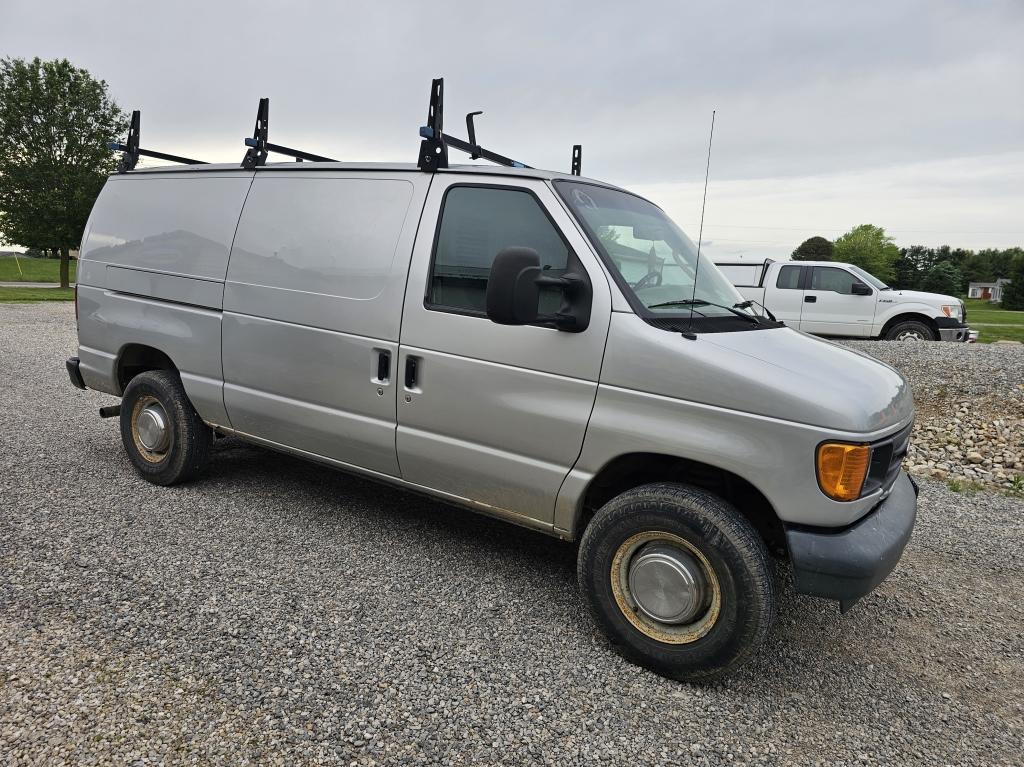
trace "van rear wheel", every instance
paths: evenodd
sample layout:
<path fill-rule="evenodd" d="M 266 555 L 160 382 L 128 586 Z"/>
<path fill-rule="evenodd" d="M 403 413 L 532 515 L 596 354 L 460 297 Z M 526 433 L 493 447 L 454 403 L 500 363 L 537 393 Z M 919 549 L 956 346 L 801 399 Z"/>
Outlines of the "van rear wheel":
<path fill-rule="evenodd" d="M 774 615 L 774 589 L 765 545 L 750 523 L 725 501 L 704 490 L 678 483 L 649 484 L 623 493 L 601 508 L 587 527 L 580 545 L 578 572 L 579 586 L 597 623 L 623 656 L 666 677 L 689 681 L 708 681 L 725 675 L 749 658 L 765 640 Z"/>
<path fill-rule="evenodd" d="M 212 439 L 211 429 L 205 425 L 187 397 L 179 376 L 173 371 L 158 370 L 144 372 L 132 378 L 123 395 L 120 416 L 120 427 L 122 440 L 129 457 L 139 474 L 148 481 L 160 485 L 170 485 L 186 481 L 197 475 L 207 463 Z"/>

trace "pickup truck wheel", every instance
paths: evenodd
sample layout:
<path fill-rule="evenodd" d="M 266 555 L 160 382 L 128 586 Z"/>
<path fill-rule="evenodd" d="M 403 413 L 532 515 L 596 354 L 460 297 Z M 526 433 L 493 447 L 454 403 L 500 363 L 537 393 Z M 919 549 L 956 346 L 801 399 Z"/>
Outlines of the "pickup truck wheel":
<path fill-rule="evenodd" d="M 587 527 L 580 544 L 578 571 L 579 586 L 597 623 L 625 658 L 667 677 L 689 681 L 709 681 L 729 673 L 754 653 L 765 639 L 774 615 L 774 587 L 765 546 L 751 524 L 726 502 L 702 489 L 680 484 L 661 483 L 642 486 L 619 495 L 600 509 Z"/>
<path fill-rule="evenodd" d="M 885 340 L 908 341 L 933 341 L 937 340 L 935 334 L 930 327 L 921 322 L 915 321 L 906 321 L 897 324 L 888 330 L 885 336 Z"/>
<path fill-rule="evenodd" d="M 128 455 L 139 474 L 148 481 L 160 485 L 170 485 L 188 480 L 198 474 L 208 461 L 212 439 L 211 430 L 204 424 L 188 399 L 178 375 L 173 371 L 159 370 L 144 372 L 132 378 L 123 395 L 120 416 L 121 437 Z"/>

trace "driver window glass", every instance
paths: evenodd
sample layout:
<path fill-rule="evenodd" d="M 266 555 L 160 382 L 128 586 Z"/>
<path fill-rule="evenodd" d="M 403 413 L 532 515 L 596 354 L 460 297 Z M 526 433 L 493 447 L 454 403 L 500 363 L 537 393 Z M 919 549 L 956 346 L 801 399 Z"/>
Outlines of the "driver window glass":
<path fill-rule="evenodd" d="M 497 188 L 458 186 L 449 189 L 445 197 L 430 276 L 427 307 L 470 313 L 485 314 L 487 284 L 491 267 L 497 253 L 508 247 L 525 247 L 534 249 L 540 255 L 541 265 L 552 276 L 560 276 L 566 272 L 569 258 L 569 248 L 534 196 L 530 192 Z M 555 313 L 561 304 L 561 292 L 556 288 L 544 288 L 541 293 L 540 312 Z"/>
<path fill-rule="evenodd" d="M 831 267 L 813 267 L 811 290 L 831 291 L 846 295 L 853 295 L 852 285 L 860 281 L 853 274 L 842 269 Z"/>
<path fill-rule="evenodd" d="M 780 270 L 777 280 L 777 287 L 781 289 L 799 289 L 801 266 L 783 266 Z"/>

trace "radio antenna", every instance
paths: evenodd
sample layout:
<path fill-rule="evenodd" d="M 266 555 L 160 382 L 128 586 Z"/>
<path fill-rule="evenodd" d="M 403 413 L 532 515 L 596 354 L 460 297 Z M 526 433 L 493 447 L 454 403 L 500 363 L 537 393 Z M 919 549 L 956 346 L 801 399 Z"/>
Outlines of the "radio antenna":
<path fill-rule="evenodd" d="M 716 110 L 713 110 L 711 124 L 708 147 L 704 188 L 699 229 L 697 255 L 694 270 L 694 286 L 692 298 L 695 300 L 696 290 L 699 273 L 699 268 L 702 240 L 702 234 L 707 194 L 712 143 Z M 692 325 L 694 307 L 691 303 L 690 324 Z"/>

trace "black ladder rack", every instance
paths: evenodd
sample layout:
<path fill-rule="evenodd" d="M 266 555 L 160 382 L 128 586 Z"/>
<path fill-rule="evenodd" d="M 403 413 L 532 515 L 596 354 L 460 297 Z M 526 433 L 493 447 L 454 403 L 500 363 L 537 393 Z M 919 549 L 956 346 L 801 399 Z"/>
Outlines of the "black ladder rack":
<path fill-rule="evenodd" d="M 183 164 L 194 165 L 208 164 L 202 161 L 140 148 L 139 145 L 141 114 L 140 110 L 133 110 L 128 135 L 125 143 L 113 141 L 108 143 L 108 148 L 114 151 L 123 151 L 122 157 L 118 165 L 117 172 L 124 173 L 134 170 L 141 156 L 150 157 Z"/>
<path fill-rule="evenodd" d="M 572 147 L 571 171 L 571 175 L 577 176 L 581 176 L 582 149 L 581 145 L 577 144 Z"/>
<path fill-rule="evenodd" d="M 502 166 L 520 168 L 530 168 L 530 166 L 485 148 L 476 143 L 475 127 L 473 121 L 474 116 L 483 113 L 478 111 L 466 115 L 469 142 L 443 132 L 443 78 L 435 78 L 432 83 L 427 125 L 420 128 L 419 132 L 422 139 L 417 165 L 422 171 L 431 172 L 448 167 L 448 147 L 457 149 L 470 155 L 471 159 L 483 158 Z"/>
<path fill-rule="evenodd" d="M 293 157 L 298 161 L 325 162 L 338 162 L 337 160 L 268 142 L 269 106 L 269 98 L 260 98 L 253 137 L 244 139 L 244 143 L 248 148 L 241 164 L 241 168 L 250 169 L 265 165 L 268 153 L 272 152 Z"/>

